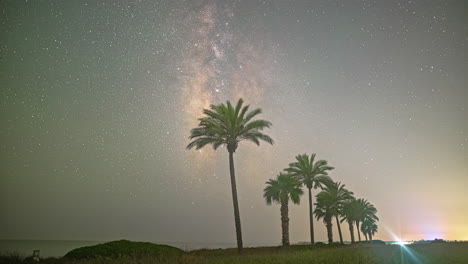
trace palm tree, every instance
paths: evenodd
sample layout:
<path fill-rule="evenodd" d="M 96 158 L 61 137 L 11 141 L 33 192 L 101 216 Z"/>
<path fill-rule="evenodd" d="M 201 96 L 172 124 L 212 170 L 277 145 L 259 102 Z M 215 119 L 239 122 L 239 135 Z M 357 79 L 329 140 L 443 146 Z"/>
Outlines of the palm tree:
<path fill-rule="evenodd" d="M 282 243 L 284 247 L 290 244 L 289 239 L 289 228 L 288 205 L 290 199 L 294 204 L 299 204 L 300 200 L 300 197 L 303 193 L 300 181 L 296 178 L 288 174 L 284 173 L 280 173 L 276 180 L 270 179 L 267 183 L 266 181 L 267 186 L 264 190 L 264 197 L 268 205 L 271 205 L 273 201 L 280 204 L 281 221 L 282 231 Z"/>
<path fill-rule="evenodd" d="M 317 195 L 317 202 L 315 203 L 316 207 L 314 211 L 315 217 L 316 215 L 317 220 L 319 220 L 323 218 L 323 221 L 326 226 L 327 232 L 328 242 L 331 243 L 333 242 L 332 221 L 333 215 L 334 214 L 333 207 L 333 201 L 327 197 Z"/>
<path fill-rule="evenodd" d="M 353 243 L 355 243 L 354 228 L 354 224 L 356 221 L 357 217 L 356 202 L 357 201 L 354 197 L 348 201 L 343 205 L 342 212 L 342 217 L 341 222 L 345 221 L 348 223 L 349 227 L 350 235 L 352 244 Z"/>
<path fill-rule="evenodd" d="M 290 163 L 288 168 L 284 169 L 293 176 L 297 177 L 308 189 L 309 201 L 309 210 L 310 232 L 311 244 L 314 245 L 313 213 L 312 192 L 312 188 L 316 189 L 320 187 L 321 189 L 322 184 L 332 181 L 328 176 L 328 171 L 334 168 L 327 165 L 327 161 L 323 160 L 319 160 L 314 162 L 316 154 L 312 154 L 310 157 L 306 154 L 303 154 L 296 156 L 296 162 Z"/>
<path fill-rule="evenodd" d="M 376 220 L 371 218 L 365 218 L 362 223 L 361 227 L 361 231 L 365 234 L 367 241 L 367 236 L 369 239 L 371 243 L 373 239 L 372 236 L 377 232 L 378 228 L 377 223 L 376 225 Z"/>
<path fill-rule="evenodd" d="M 211 105 L 209 109 L 204 109 L 203 112 L 205 116 L 199 119 L 199 123 L 198 127 L 192 129 L 189 139 L 193 140 L 188 144 L 187 149 L 200 149 L 206 145 L 211 144 L 215 150 L 221 146 L 226 146 L 229 154 L 229 162 L 231 183 L 235 223 L 238 251 L 241 252 L 243 247 L 240 217 L 235 176 L 233 155 L 237 148 L 240 141 L 247 140 L 259 145 L 261 140 L 273 145 L 273 141 L 268 135 L 261 133 L 265 128 L 269 128 L 271 124 L 269 121 L 257 119 L 256 121 L 252 119 L 263 112 L 258 108 L 249 112 L 249 106 L 243 106 L 243 100 L 239 99 L 235 108 L 228 100 L 226 104 Z"/>
<path fill-rule="evenodd" d="M 367 218 L 377 221 L 378 219 L 377 215 L 376 217 L 377 209 L 365 199 L 360 198 L 355 201 L 355 208 L 356 212 L 356 217 L 355 221 L 358 232 L 358 237 L 360 242 L 361 240 L 360 231 L 360 223 L 361 223 Z"/>
<path fill-rule="evenodd" d="M 345 188 L 345 185 L 338 182 L 331 182 L 326 184 L 322 191 L 317 195 L 317 202 L 320 198 L 322 200 L 326 200 L 329 205 L 332 215 L 335 217 L 341 244 L 344 244 L 340 225 L 339 216 L 342 215 L 343 208 L 346 202 L 353 199 L 353 192 L 351 192 Z"/>

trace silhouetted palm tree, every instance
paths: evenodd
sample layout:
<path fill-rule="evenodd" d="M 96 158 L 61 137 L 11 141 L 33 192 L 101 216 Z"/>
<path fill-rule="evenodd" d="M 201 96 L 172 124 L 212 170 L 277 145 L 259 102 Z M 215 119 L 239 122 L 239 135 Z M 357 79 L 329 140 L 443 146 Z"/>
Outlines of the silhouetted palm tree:
<path fill-rule="evenodd" d="M 323 160 L 313 161 L 317 155 L 313 154 L 309 157 L 306 153 L 301 155 L 296 156 L 296 162 L 290 163 L 288 168 L 284 169 L 293 176 L 297 177 L 308 189 L 309 201 L 309 212 L 310 230 L 310 234 L 311 244 L 314 244 L 313 214 L 312 189 L 313 187 L 315 189 L 319 187 L 321 188 L 323 183 L 331 182 L 331 180 L 328 176 L 328 171 L 334 168 L 327 165 L 327 161 Z"/>
<path fill-rule="evenodd" d="M 268 205 L 271 205 L 273 201 L 280 204 L 281 221 L 282 231 L 282 243 L 284 247 L 290 244 L 289 239 L 289 228 L 288 205 L 290 199 L 294 204 L 299 204 L 300 200 L 300 197 L 303 193 L 301 186 L 301 182 L 296 178 L 288 174 L 284 173 L 280 173 L 275 180 L 271 179 L 267 183 L 266 181 L 267 186 L 264 190 L 264 197 Z"/>
<path fill-rule="evenodd" d="M 317 195 L 317 202 L 315 203 L 316 207 L 314 211 L 315 217 L 319 220 L 323 218 L 323 221 L 326 226 L 327 231 L 328 243 L 333 243 L 332 220 L 334 214 L 333 203 L 333 202 L 330 198 L 322 195 L 321 196 L 322 192 Z"/>
<path fill-rule="evenodd" d="M 367 200 L 360 198 L 355 201 L 356 204 L 353 206 L 355 206 L 356 214 L 356 220 L 355 218 L 356 226 L 358 231 L 358 235 L 359 241 L 361 241 L 360 230 L 360 223 L 361 223 L 367 218 L 374 220 L 378 220 L 378 217 L 376 216 L 377 210 L 374 206 L 367 201 Z"/>
<path fill-rule="evenodd" d="M 342 215 L 343 208 L 345 203 L 353 199 L 353 193 L 346 189 L 344 185 L 339 182 L 333 182 L 326 184 L 322 191 L 317 195 L 317 202 L 319 199 L 326 200 L 329 205 L 332 215 L 335 217 L 341 244 L 344 244 L 340 225 L 339 216 Z"/>
<path fill-rule="evenodd" d="M 346 202 L 343 206 L 342 212 L 341 216 L 342 216 L 341 222 L 345 221 L 348 223 L 350 234 L 352 244 L 353 243 L 355 243 L 354 228 L 354 222 L 355 224 L 357 217 L 358 219 L 357 213 L 356 206 L 356 199 L 353 197 L 352 199 Z"/>
<path fill-rule="evenodd" d="M 378 228 L 377 223 L 376 225 L 376 220 L 371 218 L 365 218 L 362 223 L 361 227 L 361 231 L 366 235 L 366 241 L 368 237 L 371 243 L 373 239 L 372 236 L 377 232 Z"/>
<path fill-rule="evenodd" d="M 188 144 L 187 149 L 195 148 L 200 149 L 206 145 L 211 144 L 215 150 L 221 146 L 226 146 L 229 154 L 229 162 L 232 193 L 235 221 L 238 251 L 241 252 L 243 247 L 240 217 L 235 176 L 233 155 L 237 148 L 240 141 L 247 140 L 259 145 L 261 140 L 273 145 L 273 141 L 269 136 L 262 133 L 263 129 L 271 127 L 271 122 L 264 120 L 253 120 L 253 118 L 262 112 L 259 108 L 249 112 L 249 106 L 243 106 L 243 100 L 239 99 L 235 108 L 228 100 L 226 104 L 211 105 L 209 109 L 204 109 L 203 112 L 205 116 L 199 119 L 199 126 L 191 130 L 190 140 L 193 140 Z"/>

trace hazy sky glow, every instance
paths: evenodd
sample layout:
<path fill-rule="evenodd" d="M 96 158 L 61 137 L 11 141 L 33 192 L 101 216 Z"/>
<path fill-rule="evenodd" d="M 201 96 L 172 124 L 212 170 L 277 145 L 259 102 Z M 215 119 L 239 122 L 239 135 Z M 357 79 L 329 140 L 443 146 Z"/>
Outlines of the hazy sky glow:
<path fill-rule="evenodd" d="M 394 240 L 394 235 L 404 240 L 438 238 L 468 240 L 468 86 L 466 80 L 468 73 L 468 24 L 465 1 L 281 1 L 11 1 L 1 3 L 0 46 L 0 238 L 111 240 L 121 238 L 162 242 L 235 242 L 227 150 L 187 151 L 189 130 L 196 125 L 202 109 L 210 105 L 243 97 L 247 104 L 264 109 L 262 117 L 274 123 L 268 133 L 275 139 L 275 146 L 242 143 L 235 156 L 241 217 L 245 243 L 279 243 L 281 238 L 279 206 L 266 206 L 261 194 L 266 180 L 274 177 L 301 153 L 315 153 L 336 168 L 330 176 L 342 182 L 359 197 L 366 198 L 378 208 L 380 220 L 377 239 Z M 300 206 L 291 206 L 290 218 L 291 242 L 307 241 L 309 236 L 307 200 L 304 196 Z M 316 222 L 316 240 L 326 240 L 326 230 L 322 222 Z M 344 228 L 344 239 L 349 240 L 348 228 Z"/>

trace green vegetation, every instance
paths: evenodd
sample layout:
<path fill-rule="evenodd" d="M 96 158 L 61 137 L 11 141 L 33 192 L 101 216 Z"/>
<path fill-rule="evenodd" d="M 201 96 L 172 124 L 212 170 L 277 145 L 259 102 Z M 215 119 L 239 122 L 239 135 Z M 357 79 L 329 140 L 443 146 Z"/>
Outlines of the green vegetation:
<path fill-rule="evenodd" d="M 332 213 L 335 218 L 338 229 L 340 241 L 341 244 L 344 244 L 343 239 L 339 217 L 343 217 L 344 214 L 343 209 L 345 204 L 349 201 L 354 199 L 353 195 L 354 193 L 346 189 L 344 184 L 332 182 L 326 186 L 326 187 L 322 192 L 317 195 L 317 201 L 319 202 L 323 200 L 330 205 L 330 209 Z"/>
<path fill-rule="evenodd" d="M 280 203 L 280 208 L 282 228 L 282 243 L 285 247 L 290 244 L 289 239 L 289 213 L 288 204 L 290 199 L 294 204 L 299 204 L 300 200 L 300 196 L 304 193 L 301 188 L 301 184 L 298 179 L 288 174 L 284 173 L 280 173 L 275 180 L 271 180 L 271 179 L 267 182 L 267 186 L 264 190 L 264 197 L 268 205 L 271 205 L 273 201 Z"/>
<path fill-rule="evenodd" d="M 331 182 L 326 184 L 326 185 L 323 189 L 317 196 L 316 210 L 314 212 L 318 220 L 322 218 L 327 228 L 328 240 L 329 243 L 333 243 L 332 224 L 332 218 L 335 217 L 339 233 L 340 243 L 343 244 L 343 240 L 341 230 L 340 222 L 338 218 L 342 213 L 342 209 L 345 203 L 353 199 L 353 193 L 349 191 L 345 188 L 343 184 Z"/>
<path fill-rule="evenodd" d="M 134 242 L 126 240 L 119 240 L 92 246 L 80 247 L 69 252 L 63 257 L 69 259 L 79 259 L 102 258 L 110 258 L 133 257 L 147 256 L 152 257 L 158 257 L 179 256 L 183 254 L 182 250 L 171 246 L 155 244 L 147 242 Z"/>
<path fill-rule="evenodd" d="M 293 176 L 298 178 L 308 189 L 309 207 L 309 212 L 310 234 L 311 244 L 314 245 L 315 243 L 314 237 L 313 218 L 312 188 L 316 189 L 318 188 L 322 188 L 322 185 L 332 180 L 328 176 L 328 172 L 334 168 L 327 165 L 327 160 L 319 160 L 315 162 L 316 154 L 312 154 L 310 157 L 306 154 L 303 154 L 296 156 L 296 162 L 290 163 L 288 168 L 284 169 L 288 172 Z"/>
<path fill-rule="evenodd" d="M 360 242 L 361 240 L 360 232 L 361 230 L 359 229 L 360 223 L 366 221 L 369 223 L 374 223 L 380 219 L 376 216 L 377 210 L 374 206 L 365 199 L 359 198 L 361 199 L 354 200 L 352 201 L 353 205 L 352 207 L 355 212 L 356 218 L 355 220 L 358 231 L 358 237 Z M 368 232 L 363 232 L 366 237 L 366 241 L 368 240 L 367 233 Z M 375 231 L 377 231 L 377 227 L 375 227 Z M 372 241 L 372 236 L 371 239 Z"/>
<path fill-rule="evenodd" d="M 326 245 L 310 247 L 310 245 L 301 246 L 251 248 L 245 248 L 243 254 L 239 255 L 236 249 L 196 250 L 180 255 L 174 255 L 163 257 L 146 256 L 132 257 L 123 256 L 117 259 L 105 259 L 101 258 L 93 259 L 70 260 L 65 258 L 57 259 L 52 258 L 43 260 L 39 263 L 52 264 L 121 264 L 125 263 L 132 264 L 140 263 L 145 264 L 213 264 L 217 263 L 226 264 L 277 264 L 281 263 L 314 264 L 354 263 L 369 264 L 379 263 L 386 264 L 431 264 L 448 263 L 459 264 L 468 263 L 468 243 L 463 241 L 458 243 L 434 243 L 404 246 L 394 245 L 369 245 L 365 243 L 350 245 Z M 34 263 L 29 261 L 10 262 L 8 257 L 0 258 L 0 264 L 7 263 Z"/>
<path fill-rule="evenodd" d="M 239 99 L 235 109 L 228 100 L 226 104 L 213 105 L 203 111 L 205 117 L 200 118 L 198 127 L 191 130 L 190 140 L 193 140 L 188 144 L 187 149 L 195 148 L 200 149 L 207 145 L 212 145 L 215 150 L 221 146 L 226 146 L 229 156 L 229 163 L 235 222 L 238 252 L 241 252 L 243 247 L 241 226 L 234 167 L 234 162 L 233 155 L 237 148 L 240 141 L 247 140 L 259 145 L 261 140 L 273 145 L 273 141 L 269 136 L 262 133 L 263 129 L 271 127 L 271 122 L 264 120 L 254 120 L 252 119 L 263 112 L 258 108 L 249 112 L 249 105 L 243 107 L 243 100 Z"/>

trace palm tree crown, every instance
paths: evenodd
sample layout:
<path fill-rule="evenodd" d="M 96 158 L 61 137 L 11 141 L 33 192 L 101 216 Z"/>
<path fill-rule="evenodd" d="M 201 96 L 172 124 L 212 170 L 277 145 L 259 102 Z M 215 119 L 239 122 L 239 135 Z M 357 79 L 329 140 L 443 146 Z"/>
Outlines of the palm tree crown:
<path fill-rule="evenodd" d="M 288 168 L 284 169 L 292 175 L 299 178 L 304 185 L 308 188 L 315 188 L 313 189 L 321 188 L 323 183 L 324 184 L 332 181 L 328 176 L 328 171 L 334 169 L 333 167 L 329 166 L 326 160 L 321 160 L 315 161 L 316 154 L 312 154 L 310 157 L 306 154 L 296 156 L 296 162 L 290 163 Z"/>
<path fill-rule="evenodd" d="M 345 203 L 353 199 L 353 195 L 354 193 L 346 189 L 344 184 L 341 184 L 341 182 L 331 182 L 333 183 L 326 184 L 322 191 L 317 195 L 317 200 L 320 198 L 329 201 L 330 207 L 332 211 L 333 215 L 339 215 L 343 209 Z"/>
<path fill-rule="evenodd" d="M 279 203 L 291 200 L 295 204 L 300 204 L 300 197 L 303 193 L 300 181 L 296 178 L 295 178 L 288 174 L 284 173 L 280 173 L 275 180 L 271 179 L 266 182 L 267 186 L 264 190 L 264 197 L 268 205 L 271 205 L 273 201 Z"/>
<path fill-rule="evenodd" d="M 229 152 L 235 152 L 240 141 L 247 140 L 259 145 L 261 140 L 273 144 L 273 140 L 269 136 L 262 133 L 262 130 L 271 126 L 271 122 L 264 120 L 251 120 L 262 112 L 259 108 L 249 112 L 249 105 L 243 106 L 243 100 L 240 98 L 235 108 L 228 100 L 226 104 L 212 105 L 207 109 L 202 110 L 206 117 L 199 118 L 199 126 L 191 130 L 191 134 L 189 138 L 193 141 L 187 145 L 188 149 L 194 148 L 199 149 L 210 143 L 215 150 L 221 146 L 226 145 Z"/>

